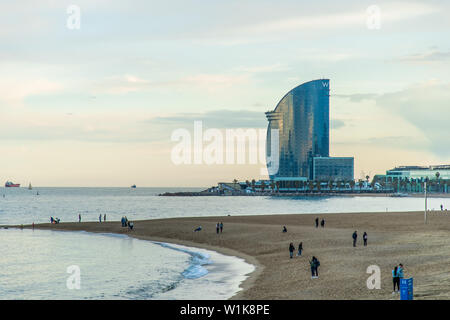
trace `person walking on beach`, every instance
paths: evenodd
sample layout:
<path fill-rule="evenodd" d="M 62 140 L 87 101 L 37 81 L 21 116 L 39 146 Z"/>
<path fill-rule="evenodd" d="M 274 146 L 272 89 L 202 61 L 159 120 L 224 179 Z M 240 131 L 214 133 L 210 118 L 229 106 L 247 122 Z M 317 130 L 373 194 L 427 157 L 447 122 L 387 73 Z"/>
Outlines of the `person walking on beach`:
<path fill-rule="evenodd" d="M 353 247 L 356 247 L 357 235 L 357 231 L 354 231 L 353 236 L 352 234 L 353 242 Z"/>
<path fill-rule="evenodd" d="M 364 232 L 363 237 L 364 246 L 367 246 L 367 242 L 368 236 L 366 232 Z"/>
<path fill-rule="evenodd" d="M 292 242 L 291 242 L 289 246 L 290 258 L 292 259 L 293 257 L 293 253 L 295 249 L 295 248 Z"/>
<path fill-rule="evenodd" d="M 286 226 L 283 226 L 283 228 L 282 232 L 285 233 L 287 232 L 287 230 Z"/>
<path fill-rule="evenodd" d="M 99 221 L 101 224 L 101 218 L 102 218 L 100 213 L 99 217 Z"/>
<path fill-rule="evenodd" d="M 106 222 L 106 214 L 104 214 L 103 221 Z"/>
<path fill-rule="evenodd" d="M 312 277 L 311 278 L 313 279 L 318 278 L 318 268 L 320 265 L 320 263 L 318 259 L 314 256 L 313 256 L 311 260 L 309 261 L 311 270 Z"/>
<path fill-rule="evenodd" d="M 315 224 L 316 228 L 318 228 L 319 222 L 319 218 L 316 218 L 315 220 Z"/>
<path fill-rule="evenodd" d="M 224 232 L 223 231 L 223 222 L 221 222 L 220 225 L 220 233 Z"/>
<path fill-rule="evenodd" d="M 301 256 L 303 248 L 302 242 L 301 241 L 298 247 L 298 251 L 297 256 Z"/>
<path fill-rule="evenodd" d="M 396 294 L 395 293 L 401 289 L 399 289 L 400 283 L 400 278 L 398 276 L 398 266 L 395 266 L 395 267 L 392 271 L 393 286 L 393 290 L 394 290 L 392 294 Z M 397 287 L 397 291 L 396 292 L 396 289 Z"/>
<path fill-rule="evenodd" d="M 79 214 L 79 222 L 81 222 L 81 214 Z"/>
<path fill-rule="evenodd" d="M 325 225 L 325 221 L 323 218 L 321 221 L 321 226 L 323 229 Z"/>
<path fill-rule="evenodd" d="M 216 233 L 219 234 L 220 226 L 219 221 L 216 225 Z"/>

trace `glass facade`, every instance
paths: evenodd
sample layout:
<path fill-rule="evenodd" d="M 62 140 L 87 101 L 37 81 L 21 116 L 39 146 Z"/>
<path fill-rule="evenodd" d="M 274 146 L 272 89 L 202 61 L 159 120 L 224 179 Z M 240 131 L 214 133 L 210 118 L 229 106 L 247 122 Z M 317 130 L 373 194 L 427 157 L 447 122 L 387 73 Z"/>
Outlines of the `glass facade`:
<path fill-rule="evenodd" d="M 278 151 L 279 159 L 277 172 L 270 175 L 270 179 L 282 177 L 304 177 L 309 179 L 313 179 L 313 157 L 329 157 L 329 79 L 321 79 L 307 82 L 298 86 L 290 91 L 282 98 L 273 111 L 266 112 L 266 116 L 269 122 L 268 126 L 266 146 L 266 151 L 268 171 L 273 172 L 270 168 L 272 164 L 270 160 L 272 154 L 271 145 L 271 129 L 279 129 L 279 140 Z"/>
<path fill-rule="evenodd" d="M 353 180 L 354 176 L 354 157 L 314 157 L 313 160 L 313 180 L 322 181 L 349 181 Z"/>

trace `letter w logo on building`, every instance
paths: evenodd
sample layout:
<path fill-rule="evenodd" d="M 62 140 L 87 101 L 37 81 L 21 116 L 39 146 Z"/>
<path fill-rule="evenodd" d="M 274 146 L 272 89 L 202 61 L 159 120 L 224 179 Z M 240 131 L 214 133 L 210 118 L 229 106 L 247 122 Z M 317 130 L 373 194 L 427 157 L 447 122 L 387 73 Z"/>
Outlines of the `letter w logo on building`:
<path fill-rule="evenodd" d="M 329 83 L 327 82 L 322 82 L 323 87 L 328 87 L 329 85 Z"/>

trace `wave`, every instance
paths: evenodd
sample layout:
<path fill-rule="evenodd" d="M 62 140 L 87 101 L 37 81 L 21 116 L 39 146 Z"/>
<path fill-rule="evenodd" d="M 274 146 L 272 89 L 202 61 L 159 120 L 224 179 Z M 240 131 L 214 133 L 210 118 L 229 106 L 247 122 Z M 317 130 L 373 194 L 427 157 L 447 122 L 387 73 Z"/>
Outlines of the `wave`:
<path fill-rule="evenodd" d="M 202 266 L 212 264 L 209 254 L 192 251 L 188 249 L 174 246 L 166 243 L 154 242 L 154 243 L 166 248 L 173 250 L 182 252 L 190 255 L 189 263 L 189 267 L 185 269 L 182 273 L 183 277 L 187 279 L 197 279 L 204 276 L 208 274 L 208 270 Z"/>

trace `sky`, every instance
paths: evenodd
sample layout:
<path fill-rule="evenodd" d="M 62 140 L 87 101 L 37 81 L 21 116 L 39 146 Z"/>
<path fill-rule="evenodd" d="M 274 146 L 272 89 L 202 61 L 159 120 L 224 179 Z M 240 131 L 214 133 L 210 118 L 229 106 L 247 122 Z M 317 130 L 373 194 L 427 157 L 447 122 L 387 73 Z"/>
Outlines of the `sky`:
<path fill-rule="evenodd" d="M 377 174 L 399 165 L 450 164 L 450 18 L 450 3 L 446 1 L 344 1 L 190 0 L 146 1 L 66 0 L 14 1 L 0 0 L 0 179 L 38 186 L 142 186 L 165 187 L 178 186 L 207 187 L 221 181 L 261 179 L 263 164 L 246 162 L 242 164 L 174 163 L 173 152 L 178 142 L 172 140 L 175 130 L 184 129 L 191 133 L 194 142 L 194 121 L 202 121 L 203 129 L 263 129 L 267 128 L 266 111 L 273 110 L 284 94 L 301 83 L 320 78 L 330 79 L 330 152 L 332 156 L 355 156 L 355 179 Z"/>

